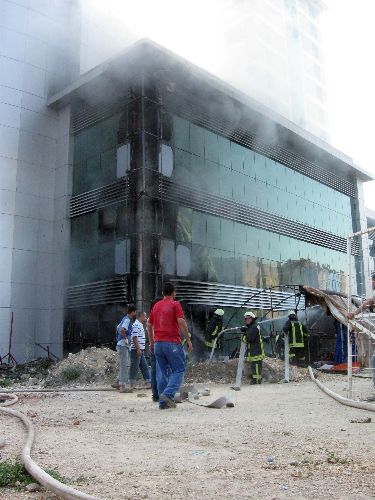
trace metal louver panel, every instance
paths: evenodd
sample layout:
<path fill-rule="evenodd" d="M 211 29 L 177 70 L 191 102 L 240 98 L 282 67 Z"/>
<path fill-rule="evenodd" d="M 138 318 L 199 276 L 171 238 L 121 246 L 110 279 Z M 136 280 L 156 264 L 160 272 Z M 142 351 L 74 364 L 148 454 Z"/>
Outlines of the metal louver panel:
<path fill-rule="evenodd" d="M 85 306 L 90 306 L 113 303 L 126 302 L 129 294 L 129 286 L 126 277 L 122 277 L 114 279 L 89 283 L 68 287 L 66 291 L 66 308 L 73 308 Z"/>
<path fill-rule="evenodd" d="M 257 288 L 229 285 L 221 283 L 203 282 L 184 280 L 173 280 L 176 287 L 177 296 L 178 300 L 193 305 L 222 306 L 239 308 L 244 307 L 255 309 L 282 311 L 296 308 L 296 303 L 295 294 L 294 290 L 290 292 L 266 289 L 262 290 Z M 299 309 L 303 309 L 305 304 L 304 296 L 302 294 L 298 306 Z"/>
<path fill-rule="evenodd" d="M 269 213 L 251 206 L 195 189 L 190 188 L 182 185 L 178 185 L 167 179 L 160 177 L 159 184 L 159 195 L 160 199 L 181 205 L 216 216 L 225 218 L 240 223 L 255 227 L 331 249 L 345 253 L 347 250 L 347 243 L 345 238 L 285 218 L 278 215 Z M 358 252 L 358 248 L 356 245 L 353 249 L 354 254 Z"/>
<path fill-rule="evenodd" d="M 70 212 L 69 217 L 71 218 L 94 211 L 99 208 L 126 201 L 129 197 L 129 177 L 124 177 L 114 183 L 89 191 L 73 196 L 72 196 L 70 204 Z"/>
<path fill-rule="evenodd" d="M 106 103 L 98 104 L 94 107 L 83 105 L 74 110 L 74 113 L 72 119 L 72 132 L 76 133 L 81 130 L 101 121 L 111 116 L 124 110 L 127 104 L 127 100 L 122 100 L 112 104 Z"/>
<path fill-rule="evenodd" d="M 217 119 L 212 114 L 206 113 L 192 101 L 186 102 L 186 97 L 176 95 L 172 97 L 168 96 L 167 104 L 169 104 L 175 113 L 201 126 L 209 129 L 261 154 L 332 188 L 351 197 L 356 197 L 356 189 L 354 184 L 348 180 L 339 176 L 334 173 L 327 170 L 299 155 L 279 145 L 268 142 L 264 139 L 258 137 L 230 122 L 223 119 Z"/>

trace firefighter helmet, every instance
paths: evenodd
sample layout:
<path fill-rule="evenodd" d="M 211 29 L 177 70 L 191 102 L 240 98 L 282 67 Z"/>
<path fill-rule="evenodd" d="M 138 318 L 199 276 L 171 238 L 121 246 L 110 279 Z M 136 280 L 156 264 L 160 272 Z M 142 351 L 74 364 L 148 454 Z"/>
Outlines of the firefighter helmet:
<path fill-rule="evenodd" d="M 219 316 L 224 316 L 224 310 L 219 308 L 220 309 L 216 309 L 214 312 L 214 314 L 218 315 Z"/>
<path fill-rule="evenodd" d="M 245 311 L 244 317 L 245 319 L 250 318 L 255 319 L 257 318 L 255 314 L 253 312 L 249 311 L 247 311 L 246 313 Z"/>
<path fill-rule="evenodd" d="M 296 317 L 296 312 L 294 310 L 290 310 L 289 312 L 288 310 L 288 317 Z"/>

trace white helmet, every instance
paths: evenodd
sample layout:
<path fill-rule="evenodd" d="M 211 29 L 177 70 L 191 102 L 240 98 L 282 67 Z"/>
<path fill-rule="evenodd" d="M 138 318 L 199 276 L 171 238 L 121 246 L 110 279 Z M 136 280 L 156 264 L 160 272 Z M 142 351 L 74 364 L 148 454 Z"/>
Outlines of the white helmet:
<path fill-rule="evenodd" d="M 293 310 L 289 310 L 288 313 L 288 317 L 292 316 L 296 316 L 296 312 Z"/>
<path fill-rule="evenodd" d="M 245 312 L 244 316 L 245 320 L 247 318 L 251 318 L 256 319 L 256 317 L 254 313 L 250 311 L 246 311 L 248 312 Z"/>
<path fill-rule="evenodd" d="M 224 316 L 224 310 L 219 308 L 220 309 L 216 309 L 214 312 L 214 314 L 218 315 L 219 316 Z"/>

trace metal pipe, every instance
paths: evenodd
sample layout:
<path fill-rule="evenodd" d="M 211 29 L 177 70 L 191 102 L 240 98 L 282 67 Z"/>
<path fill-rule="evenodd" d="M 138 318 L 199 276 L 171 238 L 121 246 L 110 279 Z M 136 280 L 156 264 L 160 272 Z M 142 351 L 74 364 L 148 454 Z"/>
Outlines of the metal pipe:
<path fill-rule="evenodd" d="M 347 327 L 347 395 L 348 399 L 352 399 L 352 343 L 350 326 L 350 322 L 348 320 Z M 348 313 L 351 312 L 352 284 L 351 286 L 352 279 L 351 266 L 351 236 L 347 236 L 347 255 L 348 277 L 348 284 L 347 307 Z"/>

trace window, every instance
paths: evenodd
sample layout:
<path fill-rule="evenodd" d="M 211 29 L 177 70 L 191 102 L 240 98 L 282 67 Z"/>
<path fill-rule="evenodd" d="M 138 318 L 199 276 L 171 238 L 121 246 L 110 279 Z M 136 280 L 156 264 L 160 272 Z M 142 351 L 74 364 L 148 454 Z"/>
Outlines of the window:
<path fill-rule="evenodd" d="M 159 154 L 159 172 L 163 175 L 167 177 L 171 177 L 173 172 L 174 165 L 173 156 L 173 151 L 172 149 L 169 145 L 163 144 L 160 145 Z"/>

